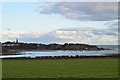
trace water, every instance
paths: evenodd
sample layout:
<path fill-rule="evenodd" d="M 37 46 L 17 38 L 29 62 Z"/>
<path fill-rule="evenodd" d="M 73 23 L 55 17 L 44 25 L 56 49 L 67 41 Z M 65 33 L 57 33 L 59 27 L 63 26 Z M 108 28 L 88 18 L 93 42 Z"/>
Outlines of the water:
<path fill-rule="evenodd" d="M 119 49 L 120 45 L 96 45 L 101 48 L 101 47 L 106 48 L 115 49 Z"/>
<path fill-rule="evenodd" d="M 37 57 L 50 56 L 77 56 L 75 55 L 84 56 L 99 56 L 109 54 L 114 54 L 118 53 L 118 46 L 115 46 L 111 45 L 113 46 L 109 46 L 105 45 L 107 46 L 101 45 L 97 46 L 100 47 L 109 48 L 113 50 L 108 50 L 94 51 L 66 51 L 60 50 L 46 51 L 29 51 L 16 53 L 19 55 L 10 55 L 0 56 L 0 58 L 10 58 L 25 57 L 29 57 L 33 58 Z"/>

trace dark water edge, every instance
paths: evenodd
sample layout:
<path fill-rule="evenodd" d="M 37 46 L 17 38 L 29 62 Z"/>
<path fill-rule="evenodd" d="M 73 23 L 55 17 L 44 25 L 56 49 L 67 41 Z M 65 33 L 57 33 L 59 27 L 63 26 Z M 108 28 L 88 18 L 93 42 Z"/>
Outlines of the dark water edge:
<path fill-rule="evenodd" d="M 105 48 L 110 48 L 111 49 L 120 48 L 120 45 L 96 45 L 100 48 L 102 47 Z"/>

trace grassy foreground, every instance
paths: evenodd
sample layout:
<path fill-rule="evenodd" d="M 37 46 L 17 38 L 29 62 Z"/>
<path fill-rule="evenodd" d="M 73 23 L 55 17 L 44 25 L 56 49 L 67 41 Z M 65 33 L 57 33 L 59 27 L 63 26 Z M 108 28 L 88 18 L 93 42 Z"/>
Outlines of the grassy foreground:
<path fill-rule="evenodd" d="M 44 60 L 11 60 L 7 59 L 9 60 L 2 60 L 3 66 L 3 72 L 2 74 L 3 78 L 63 78 L 61 77 L 66 78 L 117 78 L 118 76 L 118 60 L 116 59 L 60 59 L 52 60 L 48 59 Z"/>

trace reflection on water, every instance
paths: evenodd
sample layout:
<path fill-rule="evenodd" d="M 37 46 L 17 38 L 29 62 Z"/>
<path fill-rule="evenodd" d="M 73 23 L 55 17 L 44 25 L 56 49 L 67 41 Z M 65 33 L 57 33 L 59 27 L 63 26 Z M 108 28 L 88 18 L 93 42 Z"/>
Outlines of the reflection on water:
<path fill-rule="evenodd" d="M 29 51 L 17 53 L 18 54 L 20 55 L 10 55 L 0 56 L 0 58 L 11 58 L 24 57 L 29 57 L 33 58 L 37 57 L 50 56 L 77 56 L 75 55 L 84 56 L 97 56 L 109 54 L 114 54 L 118 53 L 118 49 L 116 47 L 115 49 L 109 50 L 95 51 L 65 51 L 59 50 L 55 51 L 57 50 L 49 51 Z"/>

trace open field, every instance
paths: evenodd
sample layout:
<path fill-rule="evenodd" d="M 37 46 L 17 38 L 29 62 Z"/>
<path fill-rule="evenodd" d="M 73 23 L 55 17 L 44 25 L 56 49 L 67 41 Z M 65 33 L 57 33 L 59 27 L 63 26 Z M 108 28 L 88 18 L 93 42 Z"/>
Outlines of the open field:
<path fill-rule="evenodd" d="M 3 78 L 63 78 L 61 77 L 66 78 L 117 78 L 118 76 L 118 60 L 114 58 L 101 58 L 95 59 L 89 58 L 91 59 L 58 59 L 50 60 L 52 59 L 38 60 L 15 60 L 10 59 L 2 60 L 3 64 Z"/>

